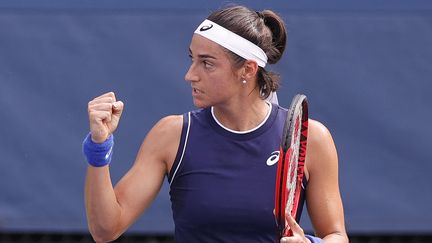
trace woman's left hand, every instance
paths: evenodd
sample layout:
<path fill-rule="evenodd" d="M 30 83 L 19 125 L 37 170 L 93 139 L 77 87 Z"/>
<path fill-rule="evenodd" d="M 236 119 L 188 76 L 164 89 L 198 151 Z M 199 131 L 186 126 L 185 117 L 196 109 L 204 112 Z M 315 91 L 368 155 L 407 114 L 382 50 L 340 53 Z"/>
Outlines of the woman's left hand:
<path fill-rule="evenodd" d="M 291 230 L 293 235 L 292 236 L 282 237 L 280 240 L 281 243 L 310 243 L 309 239 L 306 238 L 303 230 L 300 226 L 288 212 L 286 215 L 286 220 L 290 229 Z"/>

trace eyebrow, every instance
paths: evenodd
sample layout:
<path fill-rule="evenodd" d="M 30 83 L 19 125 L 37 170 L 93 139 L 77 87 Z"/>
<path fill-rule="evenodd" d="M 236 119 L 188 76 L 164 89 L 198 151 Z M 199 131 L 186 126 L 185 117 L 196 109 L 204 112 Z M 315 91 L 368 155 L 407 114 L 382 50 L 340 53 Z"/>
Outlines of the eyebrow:
<path fill-rule="evenodd" d="M 211 55 L 207 54 L 200 54 L 199 53 L 198 58 L 205 59 L 205 58 L 214 59 L 216 60 L 217 58 Z M 189 47 L 189 52 L 192 56 L 192 52 L 190 48 Z"/>

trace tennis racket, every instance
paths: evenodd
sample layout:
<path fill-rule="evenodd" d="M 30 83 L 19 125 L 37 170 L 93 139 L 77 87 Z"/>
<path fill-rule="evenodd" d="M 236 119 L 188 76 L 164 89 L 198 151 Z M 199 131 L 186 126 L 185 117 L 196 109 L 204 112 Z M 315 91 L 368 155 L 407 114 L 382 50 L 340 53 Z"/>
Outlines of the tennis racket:
<path fill-rule="evenodd" d="M 298 209 L 304 171 L 304 166 L 306 154 L 308 127 L 308 103 L 305 95 L 297 94 L 293 99 L 288 111 L 287 118 L 284 126 L 281 143 L 276 179 L 275 204 L 275 218 L 280 238 L 284 236 L 291 236 L 292 232 L 289 228 L 285 218 L 285 212 L 290 212 L 293 218 L 297 220 L 297 209 Z"/>

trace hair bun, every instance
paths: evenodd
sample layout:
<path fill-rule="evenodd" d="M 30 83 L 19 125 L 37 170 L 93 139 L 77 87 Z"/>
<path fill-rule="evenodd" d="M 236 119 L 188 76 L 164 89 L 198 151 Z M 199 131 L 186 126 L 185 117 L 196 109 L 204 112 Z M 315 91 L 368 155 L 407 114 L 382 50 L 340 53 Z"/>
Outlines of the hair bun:
<path fill-rule="evenodd" d="M 268 48 L 270 49 L 265 51 L 268 57 L 268 63 L 273 64 L 280 60 L 285 49 L 287 37 L 287 33 L 285 25 L 283 20 L 276 14 L 270 10 L 265 10 L 260 13 L 264 16 L 263 17 L 265 25 L 270 29 L 272 36 L 272 48 Z"/>

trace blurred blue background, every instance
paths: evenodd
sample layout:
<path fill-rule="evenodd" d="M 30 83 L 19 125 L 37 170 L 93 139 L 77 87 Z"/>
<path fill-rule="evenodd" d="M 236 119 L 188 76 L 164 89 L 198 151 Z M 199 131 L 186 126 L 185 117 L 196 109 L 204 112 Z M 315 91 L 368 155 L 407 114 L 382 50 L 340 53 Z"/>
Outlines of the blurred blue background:
<path fill-rule="evenodd" d="M 156 121 L 169 114 L 180 114 L 193 108 L 190 87 L 183 77 L 189 65 L 188 48 L 193 31 L 210 12 L 226 5 L 228 1 L 132 1 L 4 0 L 0 4 L 0 232 L 87 232 L 83 194 L 86 163 L 81 152 L 81 142 L 88 131 L 87 102 L 104 92 L 114 91 L 125 104 L 125 111 L 116 134 L 116 146 L 111 170 L 114 183 L 130 168 L 143 138 Z M 278 93 L 280 103 L 288 105 L 295 93 L 307 94 L 310 104 L 310 117 L 322 121 L 332 132 L 340 158 L 340 187 L 344 203 L 347 229 L 350 234 L 432 234 L 432 182 L 431 129 L 428 124 L 432 119 L 432 81 L 432 2 L 427 0 L 303 1 L 256 1 L 235 1 L 258 10 L 269 8 L 280 14 L 286 22 L 289 32 L 288 45 L 284 58 L 270 69 L 282 75 L 282 87 Z M 172 234 L 173 228 L 167 183 L 156 200 L 129 232 L 148 234 Z M 310 224 L 304 215 L 302 225 L 310 232 Z"/>

